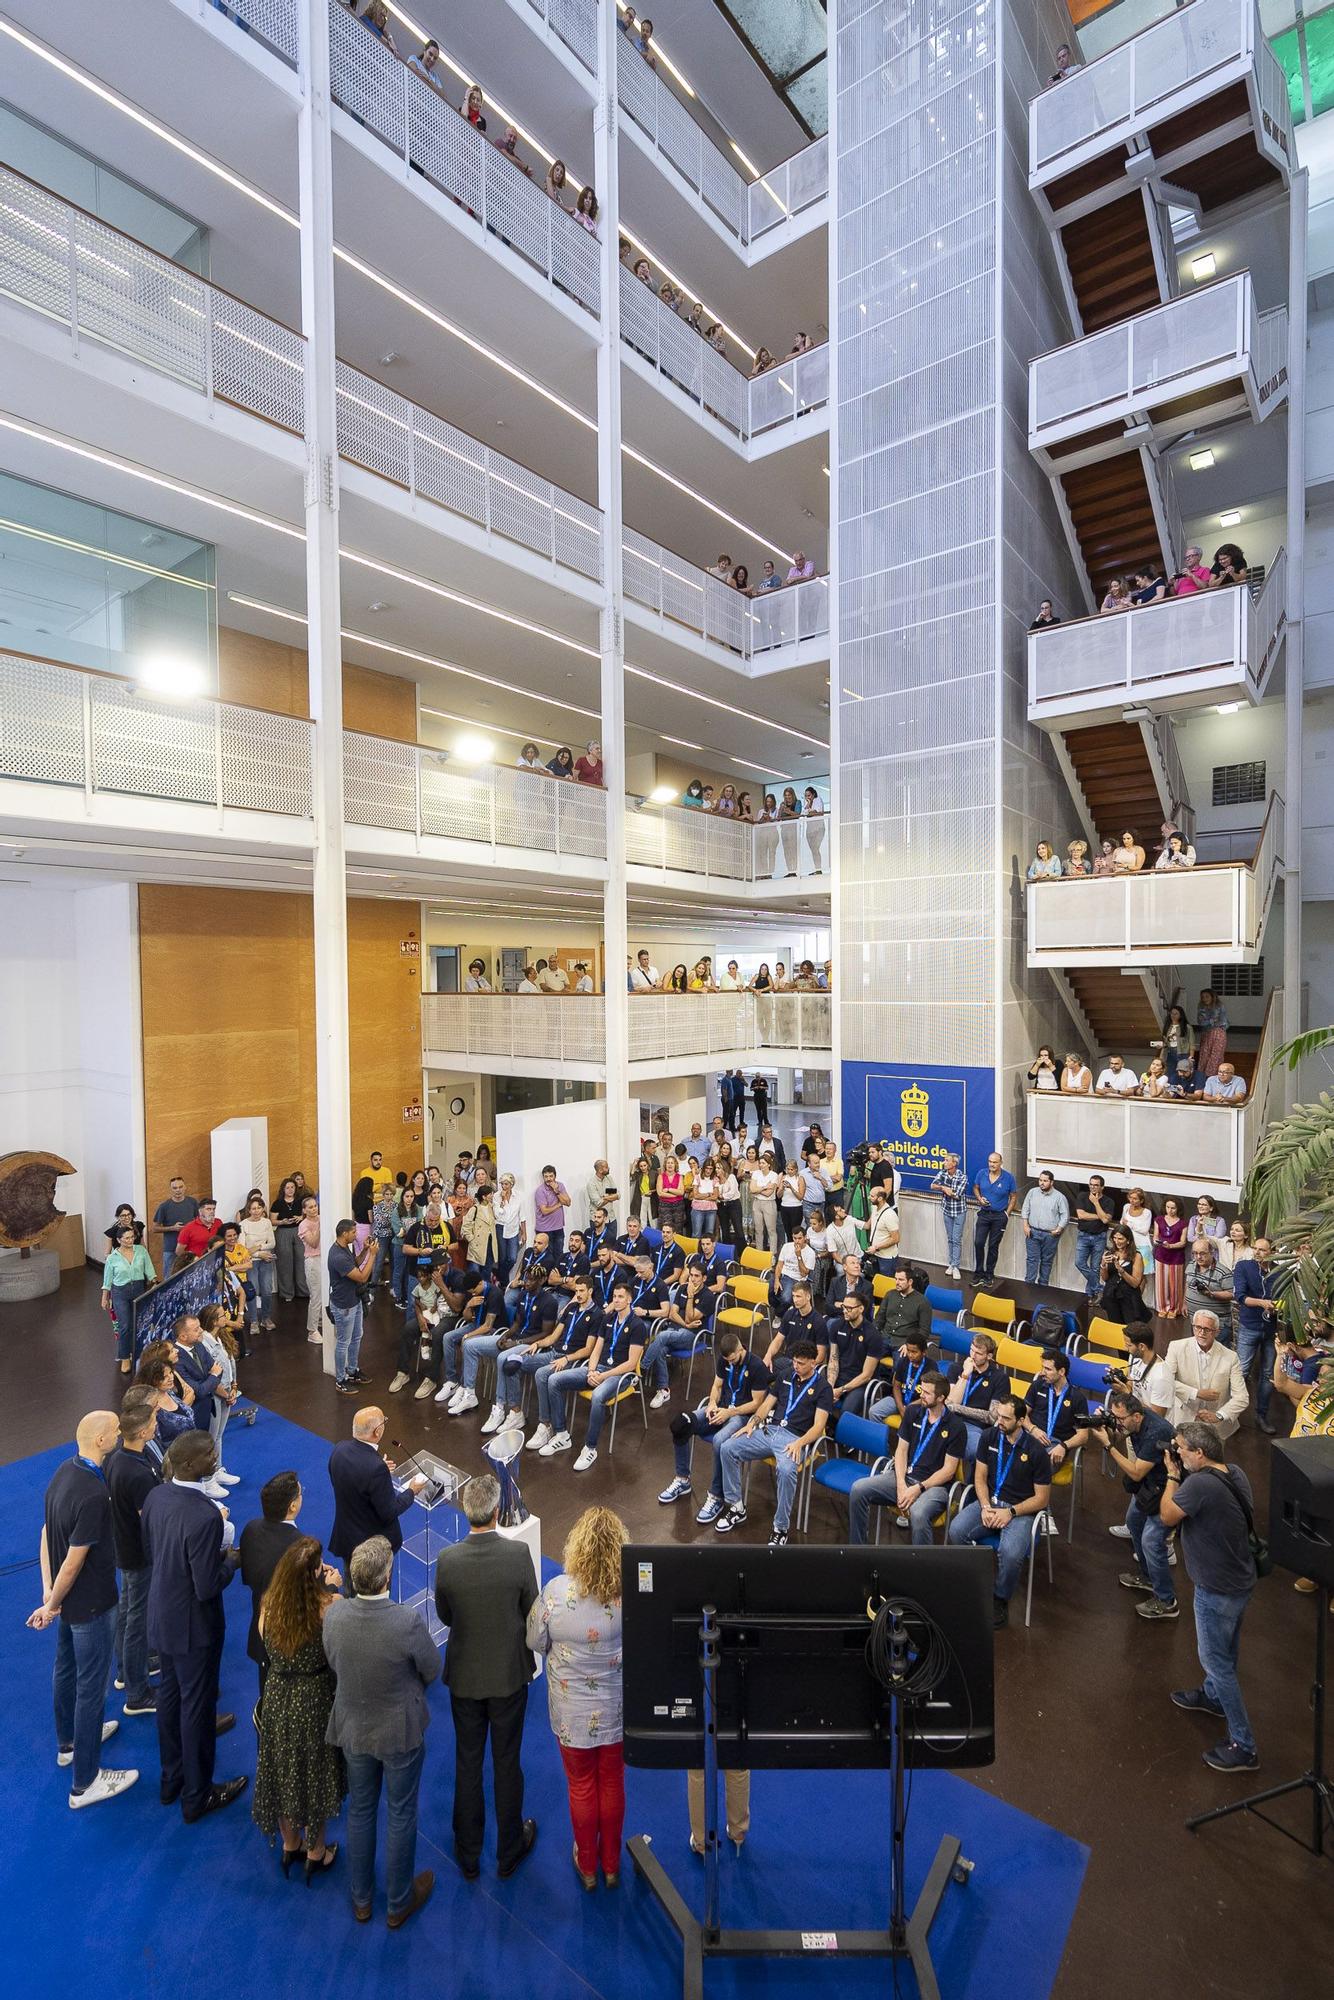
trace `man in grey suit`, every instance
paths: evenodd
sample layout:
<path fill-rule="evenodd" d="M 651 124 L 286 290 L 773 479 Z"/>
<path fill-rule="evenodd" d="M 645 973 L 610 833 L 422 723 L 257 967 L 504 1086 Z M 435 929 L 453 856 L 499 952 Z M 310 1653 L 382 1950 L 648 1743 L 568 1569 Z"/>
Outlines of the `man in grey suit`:
<path fill-rule="evenodd" d="M 431 1870 L 414 1875 L 418 1791 L 424 1756 L 424 1736 L 429 1716 L 425 1690 L 441 1675 L 440 1656 L 423 1619 L 415 1612 L 388 1599 L 394 1552 L 386 1536 L 375 1536 L 357 1545 L 349 1558 L 349 1578 L 356 1596 L 332 1603 L 323 1622 L 325 1651 L 336 1678 L 336 1693 L 325 1740 L 343 1749 L 349 1781 L 348 1847 L 350 1887 L 356 1921 L 369 1922 L 372 1913 L 377 1815 L 382 1780 L 387 1794 L 387 1927 L 397 1931 L 429 1898 L 436 1878 Z"/>
<path fill-rule="evenodd" d="M 527 1615 L 538 1594 L 528 1547 L 497 1534 L 500 1486 L 490 1474 L 470 1479 L 459 1497 L 471 1531 L 465 1540 L 444 1550 L 437 1561 L 435 1599 L 440 1618 L 449 1628 L 443 1676 L 449 1687 L 457 1745 L 453 1825 L 456 1859 L 465 1879 L 477 1880 L 485 1818 L 483 1770 L 486 1741 L 490 1733 L 497 1828 L 497 1872 L 502 1879 L 512 1875 L 535 1843 L 538 1823 L 522 1814 L 524 1785 L 520 1756 L 528 1687 L 535 1665 L 525 1639 Z"/>

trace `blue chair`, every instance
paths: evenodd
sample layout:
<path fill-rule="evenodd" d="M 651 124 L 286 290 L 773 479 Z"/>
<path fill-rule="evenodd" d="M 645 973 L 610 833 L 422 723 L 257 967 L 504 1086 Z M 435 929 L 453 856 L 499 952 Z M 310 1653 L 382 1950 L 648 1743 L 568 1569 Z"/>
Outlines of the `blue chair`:
<path fill-rule="evenodd" d="M 860 1478 L 886 1470 L 892 1463 L 893 1440 L 889 1427 L 883 1423 L 848 1413 L 838 1417 L 833 1433 L 833 1442 L 841 1456 L 821 1455 L 824 1441 L 817 1442 L 812 1453 L 812 1463 L 806 1486 L 801 1524 L 803 1533 L 808 1529 L 811 1487 L 816 1484 L 846 1500 L 854 1483 Z"/>
<path fill-rule="evenodd" d="M 661 1248 L 662 1240 L 661 1230 L 657 1227 L 645 1225 L 641 1231 L 641 1237 L 646 1246 L 654 1252 Z"/>
<path fill-rule="evenodd" d="M 1106 1368 L 1112 1364 L 1108 1362 L 1095 1361 L 1091 1362 L 1072 1356 L 1066 1365 L 1070 1382 L 1091 1397 L 1096 1397 L 1100 1406 L 1110 1388 L 1103 1379 Z"/>
<path fill-rule="evenodd" d="M 957 1320 L 962 1316 L 964 1303 L 962 1290 L 930 1284 L 926 1287 L 925 1296 L 933 1311 Z"/>
<path fill-rule="evenodd" d="M 967 1355 L 971 1345 L 972 1333 L 951 1320 L 935 1315 L 932 1322 L 932 1334 L 942 1352 L 962 1357 Z"/>

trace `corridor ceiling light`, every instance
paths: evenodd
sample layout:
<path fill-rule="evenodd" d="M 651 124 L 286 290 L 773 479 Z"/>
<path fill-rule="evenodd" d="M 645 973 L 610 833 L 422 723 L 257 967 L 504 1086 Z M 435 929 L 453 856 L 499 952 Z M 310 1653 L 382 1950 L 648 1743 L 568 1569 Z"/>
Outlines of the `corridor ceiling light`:
<path fill-rule="evenodd" d="M 137 685 L 148 692 L 173 700 L 194 700 L 206 692 L 206 678 L 197 662 L 178 657 L 162 655 L 148 658 L 136 670 L 134 677 Z"/>
<path fill-rule="evenodd" d="M 685 739 L 679 739 L 663 733 L 662 740 L 680 747 L 684 747 L 701 754 L 706 754 L 704 746 Z"/>
<path fill-rule="evenodd" d="M 1229 715 L 1238 712 L 1242 705 L 1240 702 L 1232 702 L 1218 705 L 1217 704 L 1216 711 L 1219 715 Z"/>
<path fill-rule="evenodd" d="M 1219 515 L 1219 525 L 1224 528 L 1234 528 L 1240 526 L 1242 519 L 1241 511 L 1236 510 L 1228 510 Z"/>
<path fill-rule="evenodd" d="M 457 738 L 452 747 L 452 754 L 464 764 L 476 766 L 492 761 L 497 747 L 491 739 L 478 733 L 465 733 Z"/>
<path fill-rule="evenodd" d="M 1193 258 L 1192 273 L 1197 282 L 1207 282 L 1216 275 L 1216 258 L 1212 252 L 1207 252 Z"/>
<path fill-rule="evenodd" d="M 743 770 L 756 772 L 782 779 L 786 779 L 790 775 L 788 771 L 765 766 L 752 759 L 744 759 L 733 756 L 728 759 Z"/>
<path fill-rule="evenodd" d="M 667 784 L 662 784 L 655 787 L 648 796 L 648 803 L 662 806 L 671 804 L 677 800 L 679 793 L 677 789 Z"/>
<path fill-rule="evenodd" d="M 1191 470 L 1201 472 L 1212 468 L 1215 462 L 1215 455 L 1212 449 L 1206 448 L 1189 454 L 1189 462 Z"/>
<path fill-rule="evenodd" d="M 622 455 L 645 467 L 726 523 L 786 560 L 790 560 L 791 550 L 771 540 L 752 527 L 707 499 L 699 492 L 623 442 Z"/>
<path fill-rule="evenodd" d="M 702 693 L 695 689 L 662 677 L 626 662 L 624 669 L 625 673 L 691 699 L 721 710 L 733 716 L 738 716 L 821 749 L 828 748 L 821 740 L 806 733 L 778 723 L 765 716 L 751 715 L 728 703 Z"/>
<path fill-rule="evenodd" d="M 480 613 L 485 616 L 527 631 L 595 660 L 600 660 L 600 652 L 551 629 L 455 591 L 430 579 L 401 570 L 380 560 L 344 548 L 341 552 L 344 561 L 389 577 Z"/>

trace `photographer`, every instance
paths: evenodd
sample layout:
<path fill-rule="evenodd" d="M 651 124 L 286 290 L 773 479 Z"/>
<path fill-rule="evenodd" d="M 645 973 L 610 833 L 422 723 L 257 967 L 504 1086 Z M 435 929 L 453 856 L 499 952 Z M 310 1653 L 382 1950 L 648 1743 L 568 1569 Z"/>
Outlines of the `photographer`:
<path fill-rule="evenodd" d="M 1110 1394 L 1107 1408 L 1091 1426 L 1092 1435 L 1123 1473 L 1123 1485 L 1132 1495 L 1125 1522 L 1135 1549 L 1138 1568 L 1119 1577 L 1120 1586 L 1132 1591 L 1150 1594 L 1136 1607 L 1138 1615 L 1148 1620 L 1176 1619 L 1179 1615 L 1168 1558 L 1166 1525 L 1160 1511 L 1167 1475 L 1166 1452 L 1172 1441 L 1172 1425 L 1150 1412 L 1126 1390 L 1117 1389 Z"/>
<path fill-rule="evenodd" d="M 1119 1370 L 1109 1371 L 1151 1414 L 1170 1419 L 1174 1397 L 1173 1380 L 1165 1362 L 1157 1356 L 1152 1329 L 1145 1326 L 1126 1328 L 1129 1356 L 1128 1382 Z"/>
<path fill-rule="evenodd" d="M 1177 1707 L 1224 1718 L 1229 1739 L 1203 1754 L 1205 1763 L 1221 1773 L 1258 1769 L 1258 1753 L 1239 1685 L 1237 1668 L 1241 1624 L 1258 1576 L 1251 1547 L 1253 1496 L 1244 1472 L 1226 1465 L 1217 1426 L 1196 1421 L 1179 1425 L 1167 1456 L 1168 1476 L 1160 1513 L 1167 1528 L 1180 1527 L 1185 1564 L 1193 1582 L 1197 1649 L 1205 1680 L 1200 1687 L 1171 1693 Z"/>

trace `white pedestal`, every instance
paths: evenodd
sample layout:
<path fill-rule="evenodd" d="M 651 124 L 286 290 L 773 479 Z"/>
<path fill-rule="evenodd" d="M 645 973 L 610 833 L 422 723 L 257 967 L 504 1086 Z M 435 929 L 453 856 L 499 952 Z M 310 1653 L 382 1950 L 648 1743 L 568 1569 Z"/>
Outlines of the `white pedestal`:
<path fill-rule="evenodd" d="M 225 1222 L 235 1217 L 250 1189 L 255 1186 L 267 1192 L 269 1185 L 267 1117 L 235 1117 L 212 1129 L 210 1136 L 211 1146 L 212 1193 L 216 1200 L 219 1220 Z"/>

